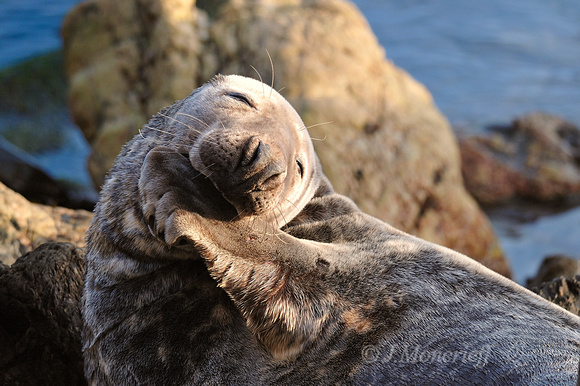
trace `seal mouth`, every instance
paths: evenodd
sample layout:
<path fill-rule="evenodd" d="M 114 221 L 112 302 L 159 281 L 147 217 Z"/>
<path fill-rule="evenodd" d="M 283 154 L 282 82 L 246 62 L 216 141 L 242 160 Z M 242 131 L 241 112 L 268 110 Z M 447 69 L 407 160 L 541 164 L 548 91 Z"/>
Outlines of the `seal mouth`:
<path fill-rule="evenodd" d="M 196 174 L 193 178 L 199 186 L 204 195 L 203 199 L 207 204 L 207 208 L 219 208 L 219 210 L 212 210 L 205 213 L 199 213 L 202 215 L 209 218 L 226 221 L 231 221 L 239 216 L 239 212 L 235 205 L 221 192 L 219 190 L 209 176 L 194 167 L 192 167 Z"/>
<path fill-rule="evenodd" d="M 259 136 L 231 129 L 207 132 L 197 139 L 191 148 L 188 156 L 192 166 L 212 182 L 214 186 L 221 194 L 236 210 L 238 218 L 256 216 L 269 218 L 268 212 L 276 210 L 283 216 L 279 203 L 286 189 L 288 173 L 286 162 L 286 155 L 275 145 Z"/>
<path fill-rule="evenodd" d="M 196 178 L 198 182 L 207 185 L 205 189 L 213 192 L 211 200 L 222 200 L 221 206 L 230 209 L 227 211 L 234 214 L 230 219 L 260 215 L 272 208 L 277 202 L 273 202 L 263 197 L 266 190 L 264 186 L 268 187 L 284 180 L 285 173 L 281 173 L 270 177 L 264 181 L 262 186 L 255 182 L 241 181 L 237 185 L 229 189 L 225 188 L 220 188 L 219 184 L 212 177 L 216 174 L 211 165 L 200 167 L 192 163 L 193 169 L 197 174 Z"/>

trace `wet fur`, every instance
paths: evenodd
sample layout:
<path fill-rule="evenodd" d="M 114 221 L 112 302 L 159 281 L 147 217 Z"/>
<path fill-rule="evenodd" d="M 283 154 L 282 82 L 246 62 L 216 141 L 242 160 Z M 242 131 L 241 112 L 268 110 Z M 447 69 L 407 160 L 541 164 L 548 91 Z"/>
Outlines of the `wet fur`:
<path fill-rule="evenodd" d="M 206 175 L 192 167 L 190 150 L 204 124 L 181 120 L 179 112 L 198 117 L 211 101 L 203 99 L 203 90 L 179 102 L 152 119 L 143 133 L 124 148 L 104 187 L 89 234 L 87 275 L 83 300 L 85 373 L 94 384 L 378 384 L 509 384 L 572 384 L 576 378 L 580 353 L 580 319 L 458 253 L 407 235 L 361 212 L 348 198 L 334 193 L 326 178 L 318 173 L 319 165 L 312 159 L 311 197 L 290 218 L 239 215 Z M 434 355 L 419 357 L 420 352 Z"/>

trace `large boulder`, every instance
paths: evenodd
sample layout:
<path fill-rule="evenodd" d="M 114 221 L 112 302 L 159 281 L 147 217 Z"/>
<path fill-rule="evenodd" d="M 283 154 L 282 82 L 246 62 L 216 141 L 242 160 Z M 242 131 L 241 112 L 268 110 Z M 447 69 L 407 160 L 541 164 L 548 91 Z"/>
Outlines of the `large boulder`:
<path fill-rule="evenodd" d="M 467 188 L 478 201 L 485 204 L 497 204 L 517 198 L 521 198 L 544 202 L 565 200 L 576 201 L 580 198 L 580 130 L 572 124 L 557 117 L 541 113 L 532 113 L 516 119 L 509 127 L 497 127 L 485 135 L 470 137 L 461 140 L 461 150 L 463 174 Z"/>
<path fill-rule="evenodd" d="M 0 263 L 10 265 L 23 254 L 50 240 L 54 241 L 69 242 L 81 247 L 85 245 L 85 233 L 92 217 L 92 213 L 81 209 L 75 210 L 59 207 L 55 207 L 31 203 L 22 196 L 0 183 Z"/>
<path fill-rule="evenodd" d="M 197 9 L 193 0 L 92 0 L 81 4 L 67 16 L 63 28 L 66 67 L 71 86 L 70 103 L 73 115 L 94 149 L 88 167 L 99 186 L 121 147 L 158 109 L 186 96 L 191 90 L 218 72 L 260 77 L 282 92 L 302 116 L 312 136 L 324 170 L 338 192 L 353 198 L 364 211 L 382 219 L 403 230 L 470 255 L 498 272 L 508 275 L 509 271 L 488 220 L 463 187 L 458 146 L 447 121 L 435 106 L 428 91 L 406 73 L 388 61 L 365 19 L 351 3 L 342 0 L 292 1 L 284 0 L 199 2 Z M 269 55 L 272 59 L 275 75 L 271 70 Z"/>
<path fill-rule="evenodd" d="M 71 244 L 57 243 L 45 244 L 23 256 L 10 268 L 0 265 L 0 385 L 79 385 L 86 384 L 83 373 L 83 364 L 81 350 L 81 318 L 79 305 L 82 289 L 85 268 L 84 251 Z"/>
<path fill-rule="evenodd" d="M 186 96 L 199 82 L 199 59 L 201 44 L 197 30 L 198 18 L 194 0 L 175 0 L 171 1 L 143 0 L 118 1 L 112 0 L 93 0 L 82 3 L 71 11 L 64 22 L 62 31 L 65 48 L 65 69 L 70 83 L 69 104 L 74 119 L 82 130 L 93 149 L 88 166 L 97 186 L 101 185 L 106 174 L 123 144 L 129 140 L 148 119 L 162 107 Z"/>

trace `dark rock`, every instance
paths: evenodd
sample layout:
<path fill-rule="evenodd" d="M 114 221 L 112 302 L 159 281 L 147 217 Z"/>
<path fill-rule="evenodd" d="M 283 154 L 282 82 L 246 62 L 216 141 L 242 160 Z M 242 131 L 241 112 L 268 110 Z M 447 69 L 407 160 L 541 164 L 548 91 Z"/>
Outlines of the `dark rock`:
<path fill-rule="evenodd" d="M 20 150 L 9 142 L 0 137 L 0 164 L 2 164 L 2 168 L 0 168 L 0 181 L 13 190 L 25 196 L 28 200 L 48 205 L 56 205 L 61 204 L 67 201 L 67 194 L 58 183 L 42 170 L 36 166 L 29 158 L 26 153 Z"/>
<path fill-rule="evenodd" d="M 580 274 L 580 268 L 578 260 L 568 256 L 562 255 L 552 255 L 545 258 L 539 268 L 536 276 L 527 280 L 526 285 L 529 288 L 536 287 L 542 283 L 551 281 L 562 276 L 568 279 L 571 279 L 578 274 Z"/>
<path fill-rule="evenodd" d="M 482 204 L 495 204 L 508 201 L 515 198 L 522 198 L 545 202 L 564 200 L 577 201 L 580 197 L 580 130 L 570 123 L 556 117 L 540 113 L 532 113 L 515 120 L 511 126 L 504 128 L 496 128 L 491 135 L 465 138 L 460 141 L 463 177 L 468 191 Z"/>
<path fill-rule="evenodd" d="M 556 278 L 549 282 L 545 282 L 536 287 L 532 288 L 533 291 L 548 300 L 560 306 L 577 315 L 579 315 L 580 309 L 580 275 L 578 275 L 570 279 L 563 277 Z"/>
<path fill-rule="evenodd" d="M 23 256 L 10 268 L 6 266 L 0 267 L 0 384 L 7 385 L 49 385 L 81 385 L 86 383 L 84 379 L 80 337 L 81 329 L 81 319 L 79 307 L 84 273 L 84 250 L 67 243 L 48 243 Z"/>

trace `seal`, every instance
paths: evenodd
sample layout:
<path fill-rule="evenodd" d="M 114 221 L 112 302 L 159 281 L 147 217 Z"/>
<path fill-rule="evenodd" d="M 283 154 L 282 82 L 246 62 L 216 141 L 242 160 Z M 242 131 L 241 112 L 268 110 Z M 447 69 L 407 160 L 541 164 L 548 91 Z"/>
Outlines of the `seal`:
<path fill-rule="evenodd" d="M 445 384 L 472 383 L 571 384 L 576 378 L 580 355 L 580 319 L 461 254 L 408 235 L 360 211 L 350 199 L 335 193 L 323 174 L 303 124 L 293 108 L 277 92 L 259 82 L 236 76 L 218 77 L 159 114 L 122 151 L 103 188 L 88 235 L 86 278 L 82 304 L 85 374 L 93 384 L 161 383 L 184 384 L 393 384 L 426 383 Z"/>
<path fill-rule="evenodd" d="M 87 237 L 87 269 L 82 303 L 85 370 L 88 379 L 94 383 L 193 383 L 202 382 L 225 383 L 244 383 L 256 379 L 255 364 L 262 361 L 266 367 L 270 356 L 259 341 L 246 326 L 246 322 L 227 294 L 212 279 L 197 251 L 189 246 L 179 246 L 178 238 L 168 243 L 164 239 L 171 236 L 166 225 L 175 225 L 180 213 L 191 211 L 218 221 L 234 221 L 262 234 L 273 234 L 298 215 L 314 196 L 324 194 L 332 188 L 322 173 L 306 128 L 297 113 L 280 94 L 260 82 L 239 76 L 218 76 L 187 97 L 154 116 L 122 150 L 103 187 Z M 252 359 L 244 372 L 244 365 L 233 363 L 234 358 Z M 223 371 L 222 366 L 227 363 L 236 370 Z M 180 350 L 178 346 L 186 342 L 188 350 Z M 128 352 L 139 353 L 137 358 Z"/>

